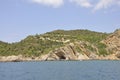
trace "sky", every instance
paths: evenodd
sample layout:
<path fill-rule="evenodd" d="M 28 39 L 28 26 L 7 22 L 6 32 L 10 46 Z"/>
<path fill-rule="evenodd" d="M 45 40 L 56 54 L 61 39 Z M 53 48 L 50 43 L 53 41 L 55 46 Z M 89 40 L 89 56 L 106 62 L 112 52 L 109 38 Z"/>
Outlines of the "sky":
<path fill-rule="evenodd" d="M 25 38 L 29 35 L 42 34 L 51 31 L 59 29 L 69 30 L 82 29 L 86 29 L 94 31 L 102 32 L 106 32 L 109 33 L 115 31 L 115 30 L 120 28 L 120 0 L 0 0 L 0 41 L 9 42 L 9 43 L 16 42 L 17 42 Z"/>

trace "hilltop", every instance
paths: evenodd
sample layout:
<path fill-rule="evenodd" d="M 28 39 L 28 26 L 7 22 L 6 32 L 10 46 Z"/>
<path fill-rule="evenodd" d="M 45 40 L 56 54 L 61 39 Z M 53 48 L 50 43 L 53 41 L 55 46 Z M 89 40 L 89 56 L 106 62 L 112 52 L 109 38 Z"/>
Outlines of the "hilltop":
<path fill-rule="evenodd" d="M 120 42 L 120 30 L 116 30 L 115 32 L 111 33 L 104 33 L 92 31 L 86 30 L 55 30 L 55 31 L 44 33 L 46 34 L 42 34 L 30 35 L 28 37 L 21 41 L 16 43 L 11 43 L 11 44 L 0 41 L 0 61 L 14 61 L 31 60 L 78 60 L 97 59 L 119 59 L 120 57 L 120 46 L 119 48 Z"/>

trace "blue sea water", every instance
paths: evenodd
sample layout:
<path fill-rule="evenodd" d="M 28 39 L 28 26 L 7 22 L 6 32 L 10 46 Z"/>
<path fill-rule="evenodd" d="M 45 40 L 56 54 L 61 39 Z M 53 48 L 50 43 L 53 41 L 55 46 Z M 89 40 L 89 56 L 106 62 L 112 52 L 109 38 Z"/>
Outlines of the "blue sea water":
<path fill-rule="evenodd" d="M 0 63 L 0 80 L 120 80 L 120 61 L 45 61 L 41 62 L 12 62 Z"/>

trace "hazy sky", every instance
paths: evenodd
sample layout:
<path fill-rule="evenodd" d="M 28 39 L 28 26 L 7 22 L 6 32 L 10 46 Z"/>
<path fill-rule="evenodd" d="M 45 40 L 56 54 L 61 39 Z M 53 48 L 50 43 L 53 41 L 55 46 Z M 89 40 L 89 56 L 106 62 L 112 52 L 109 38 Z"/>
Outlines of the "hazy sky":
<path fill-rule="evenodd" d="M 120 28 L 120 0 L 0 0 L 0 39 L 1 41 L 10 42 L 14 42 L 19 41 L 29 35 L 33 34 L 39 34 L 47 32 L 58 29 L 70 30 L 71 29 L 85 29 L 102 32 L 112 32 L 117 29 Z"/>

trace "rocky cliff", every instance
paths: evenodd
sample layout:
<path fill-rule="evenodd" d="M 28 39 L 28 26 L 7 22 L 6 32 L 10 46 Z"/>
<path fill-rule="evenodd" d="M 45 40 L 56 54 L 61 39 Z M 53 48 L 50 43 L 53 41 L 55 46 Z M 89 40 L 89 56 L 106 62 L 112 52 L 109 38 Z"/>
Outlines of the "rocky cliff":
<path fill-rule="evenodd" d="M 90 50 L 83 48 L 86 46 L 84 45 L 88 45 L 84 42 L 77 42 L 75 43 L 71 43 L 67 45 L 64 47 L 59 48 L 52 51 L 51 51 L 46 59 L 47 60 L 86 60 L 90 58 L 88 57 L 92 58 L 93 56 L 93 60 L 94 59 L 98 56 L 94 54 L 96 53 L 92 53 Z"/>
<path fill-rule="evenodd" d="M 114 54 L 116 54 L 114 55 L 118 58 L 120 58 L 120 30 L 116 30 L 113 34 L 109 35 L 106 39 L 102 41 L 107 47 L 107 50 L 110 52 L 108 53 Z"/>

